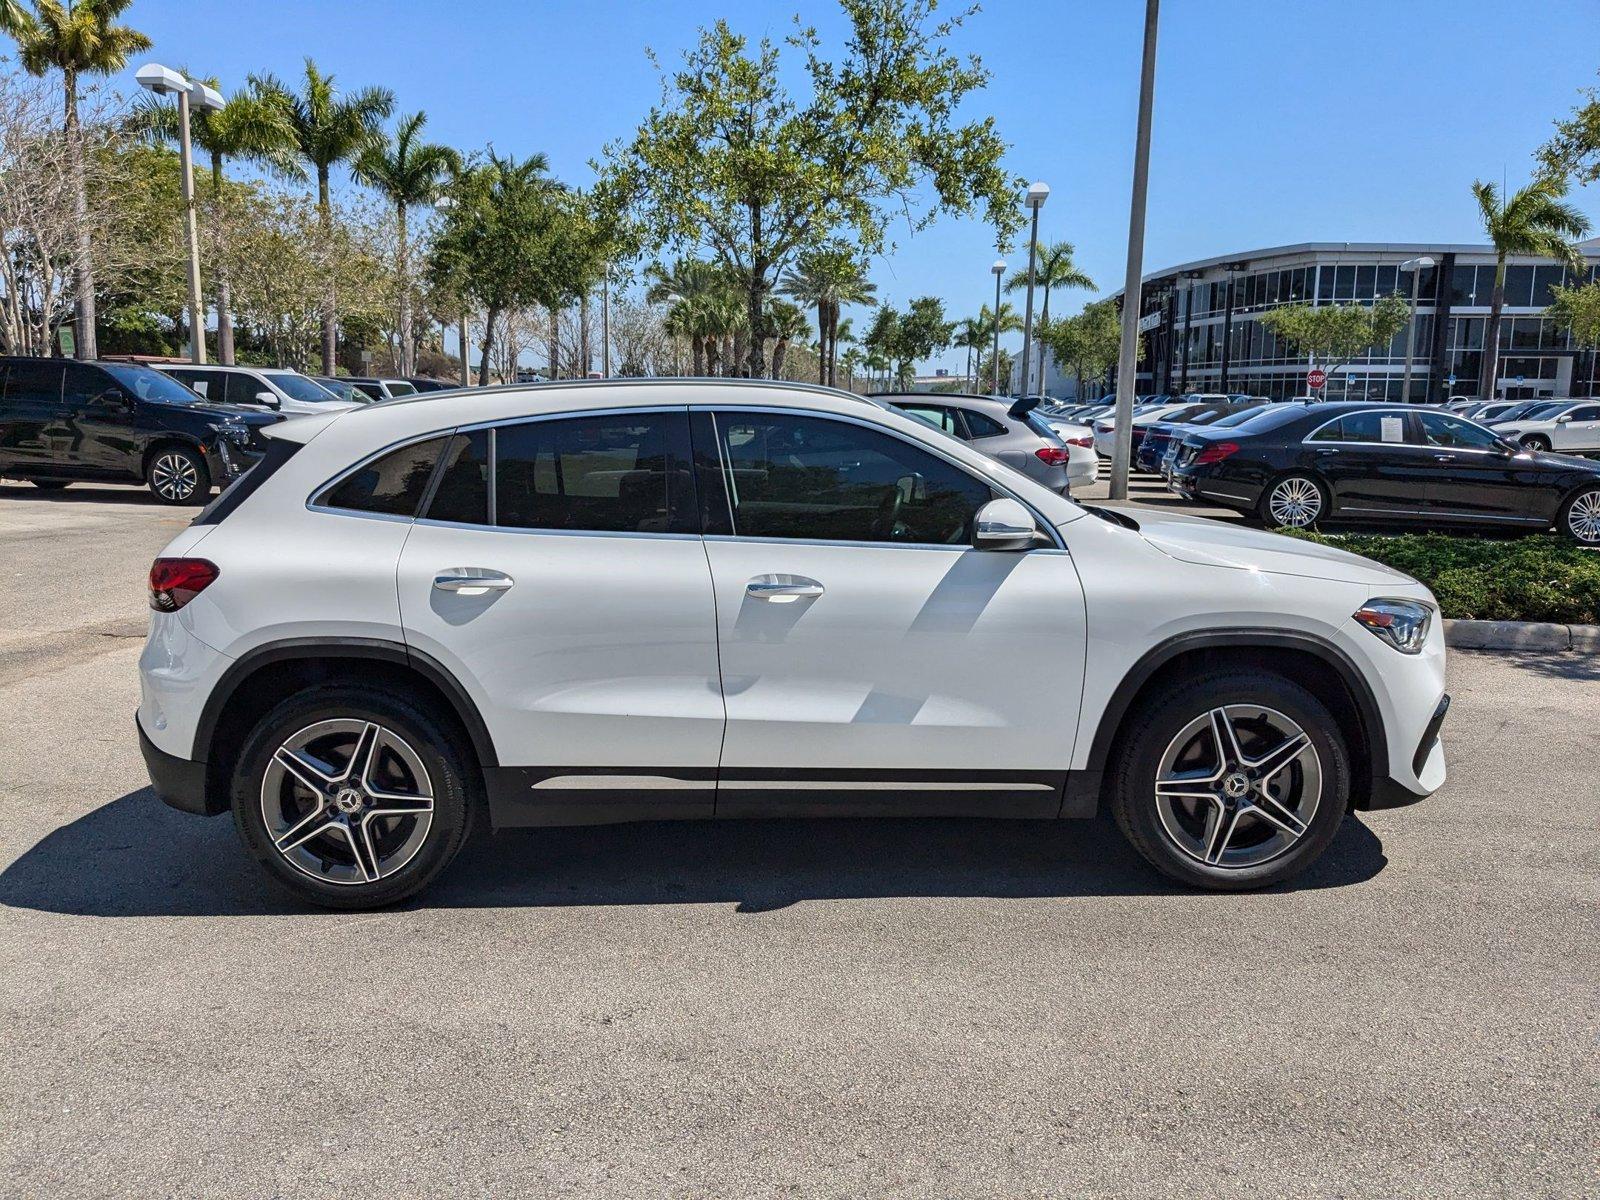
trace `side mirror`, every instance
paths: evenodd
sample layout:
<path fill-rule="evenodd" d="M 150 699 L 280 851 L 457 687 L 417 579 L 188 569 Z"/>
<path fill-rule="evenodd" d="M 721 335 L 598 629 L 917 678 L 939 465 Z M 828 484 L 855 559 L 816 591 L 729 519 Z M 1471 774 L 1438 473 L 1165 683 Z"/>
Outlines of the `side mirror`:
<path fill-rule="evenodd" d="M 998 498 L 985 503 L 977 512 L 975 521 L 974 546 L 980 550 L 1003 551 L 1023 551 L 1033 546 L 1039 532 L 1032 514 L 1019 502 L 1010 498 Z"/>
<path fill-rule="evenodd" d="M 132 404 L 128 397 L 119 388 L 109 388 L 95 396 L 93 402 L 95 406 L 114 411 L 123 412 L 130 411 Z"/>
<path fill-rule="evenodd" d="M 1563 414 L 1556 419 L 1556 424 L 1564 424 L 1569 423 L 1572 419 L 1571 414 Z"/>
<path fill-rule="evenodd" d="M 257 391 L 255 398 L 256 401 L 272 409 L 276 410 L 281 407 L 281 402 L 275 394 L 267 390 Z"/>

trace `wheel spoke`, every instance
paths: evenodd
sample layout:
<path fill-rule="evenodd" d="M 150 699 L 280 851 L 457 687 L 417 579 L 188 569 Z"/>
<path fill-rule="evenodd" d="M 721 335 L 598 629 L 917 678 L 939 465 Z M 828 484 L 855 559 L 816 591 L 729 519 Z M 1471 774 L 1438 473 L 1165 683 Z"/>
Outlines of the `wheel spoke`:
<path fill-rule="evenodd" d="M 374 764 L 382 732 L 379 726 L 368 721 L 361 730 L 347 766 L 340 780 L 351 782 L 366 787 Z"/>
<path fill-rule="evenodd" d="M 380 875 L 378 857 L 372 845 L 365 821 L 358 832 L 356 827 L 346 824 L 340 826 L 349 845 L 364 882 L 372 882 L 378 879 Z"/>
<path fill-rule="evenodd" d="M 325 765 L 311 761 L 308 756 L 281 747 L 274 753 L 274 760 L 300 784 L 320 797 L 325 791 L 338 780 L 326 770 Z"/>
<path fill-rule="evenodd" d="M 1232 722 L 1225 708 L 1214 708 L 1209 714 L 1213 736 L 1215 740 L 1219 758 L 1218 778 L 1232 767 L 1245 761 Z"/>
<path fill-rule="evenodd" d="M 1298 817 L 1279 801 L 1263 790 L 1257 797 L 1255 805 L 1251 810 L 1252 814 L 1264 820 L 1295 839 L 1303 835 L 1307 827 Z"/>
<path fill-rule="evenodd" d="M 1245 760 L 1245 765 L 1259 773 L 1259 781 L 1262 788 L 1274 776 L 1303 754 L 1310 744 L 1310 739 L 1303 731 L 1289 738 L 1265 756 L 1255 760 Z"/>
<path fill-rule="evenodd" d="M 318 807 L 276 839 L 274 843 L 279 852 L 285 853 L 299 846 L 331 828 L 337 828 L 337 822 L 332 819 L 325 804 L 319 803 Z"/>
<path fill-rule="evenodd" d="M 424 813 L 430 813 L 433 809 L 433 798 L 426 796 L 376 792 L 369 789 L 368 794 L 374 803 L 374 808 L 367 813 L 368 817 L 414 815 Z"/>
<path fill-rule="evenodd" d="M 1208 819 L 1206 834 L 1206 849 L 1205 860 L 1208 864 L 1217 865 L 1224 855 L 1236 829 L 1241 815 L 1241 810 L 1227 811 L 1219 803 L 1215 810 L 1215 816 Z"/>

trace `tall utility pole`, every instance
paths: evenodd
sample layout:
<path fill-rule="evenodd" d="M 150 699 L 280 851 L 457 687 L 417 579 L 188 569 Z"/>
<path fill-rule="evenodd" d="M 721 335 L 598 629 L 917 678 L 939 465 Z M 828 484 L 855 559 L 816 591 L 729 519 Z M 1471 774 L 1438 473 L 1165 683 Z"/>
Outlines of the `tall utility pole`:
<path fill-rule="evenodd" d="M 1036 182 L 1029 187 L 1026 197 L 1026 202 L 1032 213 L 1028 266 L 1023 349 L 1019 379 L 1019 395 L 1024 396 L 1031 394 L 1030 383 L 1030 372 L 1033 332 L 1033 299 L 1035 282 L 1039 213 L 1050 192 L 1049 186 L 1042 182 Z"/>
<path fill-rule="evenodd" d="M 1411 272 L 1411 289 L 1401 403 L 1411 403 L 1411 384 L 1413 368 L 1418 290 L 1420 274 L 1423 269 L 1430 269 L 1436 264 L 1430 256 L 1421 256 L 1402 263 L 1399 270 Z"/>
<path fill-rule="evenodd" d="M 1137 352 L 1142 264 L 1159 7 L 1159 0 L 1146 0 L 1146 13 L 1127 260 L 1123 297 L 1121 343 L 1119 356 L 1110 499 L 1127 498 Z"/>
<path fill-rule="evenodd" d="M 993 395 L 1000 395 L 1000 364 L 999 356 L 1001 279 L 1007 266 L 1003 260 L 996 260 L 992 265 L 991 270 L 995 278 L 995 302 L 993 316 L 992 368 L 993 382 Z"/>

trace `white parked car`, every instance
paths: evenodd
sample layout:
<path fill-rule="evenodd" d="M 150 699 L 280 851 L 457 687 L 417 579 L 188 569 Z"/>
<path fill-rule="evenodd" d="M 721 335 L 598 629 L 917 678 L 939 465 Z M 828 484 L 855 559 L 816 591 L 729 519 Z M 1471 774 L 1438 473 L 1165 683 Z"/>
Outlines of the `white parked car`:
<path fill-rule="evenodd" d="M 1201 396 L 1198 400 L 1192 395 L 1176 402 L 1150 406 L 1141 411 L 1135 411 L 1132 417 L 1133 445 L 1130 460 L 1137 449 L 1145 428 L 1175 412 L 1212 399 L 1208 396 Z M 1097 454 L 1106 458 L 1112 457 L 1115 438 L 1115 409 L 1110 413 L 1096 420 L 1094 424 L 1094 441 Z M 1222 402 L 1227 400 L 1226 395 L 1214 398 Z"/>
<path fill-rule="evenodd" d="M 1044 423 L 1065 446 L 1069 454 L 1068 477 L 1071 487 L 1085 487 L 1099 480 L 1100 456 L 1095 448 L 1094 431 L 1092 426 L 1036 411 L 1036 419 Z"/>
<path fill-rule="evenodd" d="M 1264 886 L 1305 871 L 1333 840 L 1348 809 L 1410 804 L 1444 782 L 1445 647 L 1433 596 L 1412 578 L 1350 554 L 1229 524 L 1086 508 L 916 418 L 863 398 L 790 384 L 683 381 L 554 384 L 458 394 L 449 406 L 409 399 L 272 425 L 266 457 L 174 539 L 153 566 L 137 728 L 155 790 L 171 805 L 201 815 L 231 811 L 247 849 L 274 878 L 309 901 L 346 909 L 393 903 L 428 884 L 485 818 L 495 828 L 673 818 L 914 814 L 1027 818 L 1088 817 L 1107 804 L 1132 843 L 1157 869 L 1189 884 L 1228 890 Z"/>
<path fill-rule="evenodd" d="M 356 407 L 315 381 L 293 370 L 278 368 L 216 365 L 157 364 L 157 368 L 210 400 L 277 410 L 286 416 L 323 414 Z"/>
<path fill-rule="evenodd" d="M 1497 433 L 1531 450 L 1566 452 L 1600 452 L 1600 400 L 1575 400 L 1565 399 L 1541 404 L 1523 413 L 1514 420 L 1493 422 L 1490 427 Z"/>

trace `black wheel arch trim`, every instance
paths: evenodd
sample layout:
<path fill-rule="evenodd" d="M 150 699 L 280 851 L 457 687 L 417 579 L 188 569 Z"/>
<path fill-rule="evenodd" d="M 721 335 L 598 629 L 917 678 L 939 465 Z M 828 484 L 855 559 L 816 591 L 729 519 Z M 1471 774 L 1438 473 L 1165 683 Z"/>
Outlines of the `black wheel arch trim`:
<path fill-rule="evenodd" d="M 481 768 L 500 766 L 493 741 L 475 703 L 454 675 L 434 658 L 413 647 L 383 639 L 327 636 L 286 639 L 258 646 L 235 661 L 222 676 L 204 706 L 195 733 L 193 752 L 194 761 L 208 762 L 210 744 L 226 707 L 239 686 L 261 667 L 283 661 L 329 659 L 372 659 L 398 664 L 417 671 L 445 696 L 470 738 Z"/>
<path fill-rule="evenodd" d="M 1197 650 L 1282 648 L 1310 652 L 1333 668 L 1340 677 L 1354 702 L 1368 746 L 1370 777 L 1375 792 L 1389 777 L 1387 736 L 1373 691 L 1351 658 L 1335 644 L 1311 634 L 1288 630 L 1240 627 L 1235 629 L 1204 631 L 1175 635 L 1145 653 L 1124 675 L 1103 710 L 1091 740 L 1089 757 L 1084 769 L 1068 775 L 1061 814 L 1065 817 L 1092 817 L 1096 813 L 1113 743 L 1140 689 L 1164 666 L 1181 654 Z M 1360 797 L 1354 807 L 1368 807 L 1368 798 Z"/>
<path fill-rule="evenodd" d="M 212 460 L 203 440 L 185 432 L 164 431 L 149 436 L 143 447 L 139 461 L 140 479 L 147 480 L 152 462 L 158 453 L 166 449 L 177 448 L 193 452 L 210 471 Z"/>

